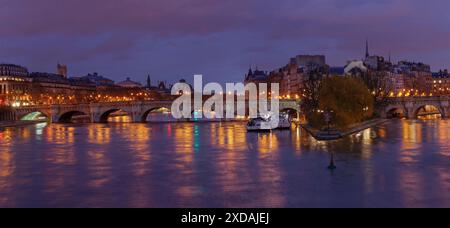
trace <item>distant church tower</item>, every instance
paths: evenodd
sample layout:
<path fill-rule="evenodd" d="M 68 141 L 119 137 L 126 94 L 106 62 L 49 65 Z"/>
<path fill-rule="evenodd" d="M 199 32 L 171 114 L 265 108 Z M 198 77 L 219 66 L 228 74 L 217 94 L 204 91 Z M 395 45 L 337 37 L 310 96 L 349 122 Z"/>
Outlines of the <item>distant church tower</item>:
<path fill-rule="evenodd" d="M 150 75 L 148 75 L 147 80 L 147 88 L 150 89 L 151 87 L 151 80 Z"/>
<path fill-rule="evenodd" d="M 68 70 L 66 65 L 63 65 L 58 63 L 57 66 L 57 74 L 61 75 L 65 78 L 67 78 L 67 76 Z"/>

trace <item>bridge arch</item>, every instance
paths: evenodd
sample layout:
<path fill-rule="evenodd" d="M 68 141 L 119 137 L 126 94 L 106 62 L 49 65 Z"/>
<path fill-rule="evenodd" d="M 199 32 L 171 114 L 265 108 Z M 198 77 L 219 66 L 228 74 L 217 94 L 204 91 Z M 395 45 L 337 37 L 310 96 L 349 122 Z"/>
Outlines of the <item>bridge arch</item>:
<path fill-rule="evenodd" d="M 131 119 L 130 121 L 133 122 L 132 116 L 132 112 L 129 111 L 123 108 L 112 108 L 105 111 L 101 112 L 98 123 L 108 123 L 108 120 L 111 115 L 112 114 L 118 112 L 123 112 L 127 114 Z"/>
<path fill-rule="evenodd" d="M 419 105 L 414 108 L 414 110 L 413 115 L 414 113 L 414 118 L 418 118 L 422 116 L 426 116 L 435 115 L 438 117 L 436 118 L 445 118 L 445 113 L 443 109 L 438 105 L 430 104 L 427 104 L 423 105 Z"/>
<path fill-rule="evenodd" d="M 27 120 L 31 121 L 38 120 L 44 120 L 42 119 L 50 120 L 51 115 L 50 115 L 43 111 L 37 110 L 35 111 L 30 112 L 23 114 L 21 114 L 18 119 L 21 120 Z"/>
<path fill-rule="evenodd" d="M 394 118 L 410 118 L 410 116 L 409 109 L 408 109 L 403 105 L 398 104 L 394 104 L 392 105 L 388 105 L 388 106 L 384 108 L 384 110 L 380 113 L 383 118 L 389 118 L 387 119 Z"/>
<path fill-rule="evenodd" d="M 144 123 L 148 122 L 148 118 L 151 114 L 152 113 L 159 111 L 164 113 L 165 112 L 171 113 L 170 112 L 170 108 L 162 106 L 156 106 L 158 107 L 154 107 L 150 108 L 141 114 L 140 121 Z"/>
<path fill-rule="evenodd" d="M 70 111 L 68 111 L 61 114 L 57 120 L 57 122 L 64 123 L 69 123 L 73 122 L 73 117 L 78 116 L 88 116 L 88 114 L 82 111 L 74 110 Z"/>
<path fill-rule="evenodd" d="M 293 108 L 290 107 L 286 108 L 280 109 L 280 113 L 287 113 L 291 119 L 301 119 L 302 117 L 300 110 Z"/>
<path fill-rule="evenodd" d="M 406 109 L 404 107 L 400 106 L 390 106 L 385 109 L 386 117 L 387 118 L 404 118 L 408 117 L 408 113 Z"/>

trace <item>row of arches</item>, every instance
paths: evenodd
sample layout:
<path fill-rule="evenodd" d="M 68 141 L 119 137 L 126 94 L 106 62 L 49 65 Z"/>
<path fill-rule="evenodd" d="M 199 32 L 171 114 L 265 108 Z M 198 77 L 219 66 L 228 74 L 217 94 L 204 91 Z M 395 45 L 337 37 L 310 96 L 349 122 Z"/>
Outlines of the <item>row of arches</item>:
<path fill-rule="evenodd" d="M 155 107 L 144 112 L 141 116 L 139 122 L 164 122 L 175 121 L 171 114 L 170 110 L 164 107 Z M 114 108 L 103 112 L 99 118 L 96 122 L 104 123 L 113 122 L 134 122 L 132 114 L 124 110 L 118 108 Z M 94 122 L 89 114 L 82 111 L 75 111 L 66 112 L 56 117 L 58 119 L 54 119 L 51 121 L 62 123 L 87 123 Z M 35 111 L 22 116 L 19 120 L 42 121 L 50 121 L 51 117 L 44 113 L 45 112 Z M 292 120 L 297 118 L 301 115 L 297 110 L 288 108 L 280 111 L 280 112 L 289 114 Z M 193 111 L 192 119 L 195 120 L 201 113 Z"/>
<path fill-rule="evenodd" d="M 134 122 L 133 113 L 122 109 L 117 108 L 113 108 L 105 111 L 101 113 L 98 120 L 93 121 L 90 116 L 86 115 L 86 113 L 76 112 L 69 112 L 61 115 L 59 122 L 67 123 L 68 122 L 77 122 L 77 119 L 81 120 L 81 116 L 83 116 L 85 122 L 93 122 L 106 123 L 113 122 L 111 123 L 118 122 Z M 166 121 L 171 121 L 170 110 L 166 108 L 162 107 L 157 107 L 149 110 L 143 113 L 138 121 L 141 122 Z"/>
<path fill-rule="evenodd" d="M 445 117 L 445 113 L 440 108 L 433 105 L 424 105 L 415 109 L 412 114 L 407 112 L 405 108 L 401 107 L 391 107 L 387 112 L 387 118 L 411 118 L 420 119 L 439 119 Z M 157 107 L 149 110 L 142 114 L 140 122 L 150 122 L 154 121 L 158 122 L 175 120 L 172 116 L 169 109 L 162 107 Z M 134 122 L 131 116 L 128 112 L 121 109 L 110 109 L 101 114 L 99 122 L 103 123 L 114 122 Z M 70 111 L 62 114 L 57 122 L 67 123 L 72 122 L 83 122 L 81 121 L 91 122 L 89 114 L 79 111 Z M 50 119 L 47 115 L 41 112 L 34 112 L 26 115 L 21 118 L 23 120 L 37 120 Z M 280 112 L 289 114 L 292 120 L 301 116 L 297 110 L 288 108 L 280 111 Z M 193 118 L 195 118 L 196 114 L 193 110 Z"/>
<path fill-rule="evenodd" d="M 412 113 L 408 113 L 407 109 L 401 106 L 389 107 L 386 113 L 386 118 L 403 118 L 426 119 L 440 119 L 445 117 L 444 111 L 439 107 L 432 105 L 424 105 L 417 108 L 413 109 Z M 139 121 L 142 122 L 154 122 L 174 121 L 169 109 L 162 107 L 155 107 L 143 113 Z M 102 113 L 99 119 L 101 123 L 116 122 L 132 122 L 134 121 L 130 113 L 121 109 L 114 108 L 106 111 Z M 93 122 L 89 114 L 81 111 L 70 111 L 62 114 L 57 120 L 53 120 L 54 122 L 69 123 L 76 122 L 74 123 L 83 122 Z M 36 111 L 29 113 L 17 118 L 21 120 L 38 121 L 50 121 L 50 116 L 49 116 L 43 112 Z M 288 108 L 279 111 L 283 113 L 288 113 L 291 119 L 299 118 L 300 114 L 297 110 Z M 193 118 L 195 118 L 198 114 L 193 111 Z"/>
<path fill-rule="evenodd" d="M 445 117 L 445 114 L 443 110 L 439 107 L 437 107 L 433 105 L 424 105 L 419 107 L 411 110 L 412 113 L 408 113 L 408 112 L 405 108 L 401 107 L 391 107 L 387 109 L 387 113 L 386 117 L 389 118 L 403 118 L 424 119 L 440 119 Z"/>
<path fill-rule="evenodd" d="M 66 112 L 58 116 L 53 116 L 53 122 L 64 123 L 88 123 L 93 122 L 89 113 L 75 110 Z M 133 120 L 130 113 L 121 109 L 114 108 L 106 111 L 102 113 L 98 122 L 104 123 L 113 122 L 132 122 Z M 168 119 L 170 112 L 167 108 L 162 107 L 158 107 L 149 110 L 144 113 L 140 121 L 143 122 L 156 121 L 160 121 L 163 119 Z M 19 120 L 28 121 L 50 121 L 52 117 L 40 111 L 34 111 L 18 117 Z M 162 114 L 159 117 L 158 114 Z"/>

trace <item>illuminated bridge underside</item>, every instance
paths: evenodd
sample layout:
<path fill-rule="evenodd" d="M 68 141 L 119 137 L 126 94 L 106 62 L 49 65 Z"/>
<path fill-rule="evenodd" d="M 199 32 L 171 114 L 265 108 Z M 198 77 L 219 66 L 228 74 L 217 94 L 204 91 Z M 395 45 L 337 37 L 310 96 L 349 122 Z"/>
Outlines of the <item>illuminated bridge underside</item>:
<path fill-rule="evenodd" d="M 109 114 L 119 110 L 126 112 L 131 118 L 133 122 L 145 122 L 149 113 L 154 110 L 165 108 L 170 110 L 172 105 L 172 101 L 145 101 L 143 102 L 125 102 L 103 103 L 84 104 L 72 105 L 35 106 L 31 107 L 10 108 L 8 111 L 2 111 L 3 115 L 7 117 L 0 120 L 20 120 L 24 117 L 37 112 L 42 113 L 42 115 L 49 117 L 49 120 L 54 123 L 62 122 L 66 122 L 74 116 L 81 115 L 88 116 L 91 122 L 98 123 L 106 122 Z M 294 110 L 300 113 L 300 105 L 298 101 L 292 100 L 284 100 L 280 102 L 280 110 Z"/>
<path fill-rule="evenodd" d="M 386 106 L 380 112 L 382 118 L 388 118 L 390 113 L 395 110 L 401 112 L 406 118 L 411 119 L 415 119 L 419 116 L 421 111 L 426 107 L 432 107 L 436 109 L 436 113 L 429 113 L 432 114 L 440 114 L 442 118 L 446 118 L 450 117 L 450 97 L 414 97 L 412 98 L 408 97 L 403 98 L 390 98 Z"/>

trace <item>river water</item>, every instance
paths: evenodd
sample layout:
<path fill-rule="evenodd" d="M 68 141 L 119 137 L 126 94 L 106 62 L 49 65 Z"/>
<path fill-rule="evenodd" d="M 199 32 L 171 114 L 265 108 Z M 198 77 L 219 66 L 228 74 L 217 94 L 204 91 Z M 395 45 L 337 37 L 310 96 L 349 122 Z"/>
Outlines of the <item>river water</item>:
<path fill-rule="evenodd" d="M 335 142 L 318 142 L 298 128 L 270 133 L 247 133 L 244 123 L 162 123 L 139 124 L 121 123 L 75 125 L 43 124 L 22 128 L 0 129 L 0 207 L 322 207 L 450 207 L 450 121 L 442 120 L 421 121 L 393 120 L 385 124 Z M 335 154 L 337 169 L 333 171 L 327 170 L 331 151 Z"/>

